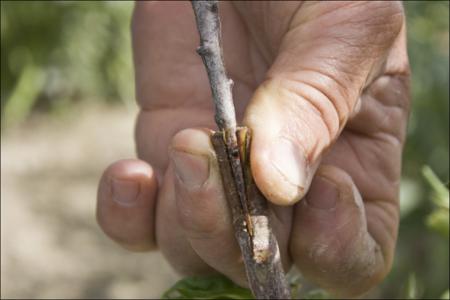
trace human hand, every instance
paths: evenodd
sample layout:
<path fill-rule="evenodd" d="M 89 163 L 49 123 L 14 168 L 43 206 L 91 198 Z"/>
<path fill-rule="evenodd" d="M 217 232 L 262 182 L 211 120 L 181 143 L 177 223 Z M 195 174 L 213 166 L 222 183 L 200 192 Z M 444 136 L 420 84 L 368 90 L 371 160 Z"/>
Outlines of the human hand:
<path fill-rule="evenodd" d="M 253 129 L 251 168 L 257 185 L 271 203 L 272 225 L 279 242 L 282 260 L 286 270 L 295 263 L 305 276 L 337 296 L 354 296 L 363 293 L 383 279 L 391 268 L 397 236 L 399 217 L 398 199 L 401 170 L 401 158 L 409 109 L 408 79 L 409 75 L 403 9 L 400 2 L 279 2 L 220 2 L 225 63 L 229 77 L 235 82 L 233 92 L 238 120 Z M 99 185 L 97 214 L 98 222 L 108 236 L 130 250 L 143 251 L 159 248 L 175 269 L 186 275 L 220 272 L 242 285 L 246 284 L 244 266 L 234 236 L 229 213 L 207 128 L 215 129 L 210 88 L 202 61 L 195 52 L 199 39 L 190 3 L 137 2 L 132 23 L 137 100 L 141 108 L 136 125 L 136 143 L 139 160 L 124 160 L 114 163 L 105 171 Z"/>

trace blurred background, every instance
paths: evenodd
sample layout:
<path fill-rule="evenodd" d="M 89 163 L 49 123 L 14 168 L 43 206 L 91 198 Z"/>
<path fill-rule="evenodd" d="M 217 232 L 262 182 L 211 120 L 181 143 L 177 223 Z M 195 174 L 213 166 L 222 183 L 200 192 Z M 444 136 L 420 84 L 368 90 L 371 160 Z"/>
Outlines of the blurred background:
<path fill-rule="evenodd" d="M 134 156 L 133 128 L 136 111 L 129 28 L 133 3 L 109 1 L 99 2 L 79 2 L 1 1 L 1 298 L 156 298 L 179 278 L 158 253 L 134 254 L 121 249 L 102 235 L 95 221 L 96 184 L 104 168 L 115 160 Z M 426 166 L 448 187 L 449 171 L 449 2 L 405 2 L 407 15 L 409 51 L 412 70 L 412 110 L 404 155 L 401 197 L 401 221 L 399 239 L 394 267 L 385 282 L 371 293 L 372 298 L 441 298 L 449 286 L 448 191 L 442 188 Z M 446 204 L 439 200 L 439 196 L 448 199 Z"/>

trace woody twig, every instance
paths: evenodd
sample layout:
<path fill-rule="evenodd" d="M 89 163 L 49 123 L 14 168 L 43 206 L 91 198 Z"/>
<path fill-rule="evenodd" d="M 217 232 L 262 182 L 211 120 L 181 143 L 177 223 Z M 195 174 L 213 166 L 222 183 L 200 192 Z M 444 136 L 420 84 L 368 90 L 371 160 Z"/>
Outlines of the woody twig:
<path fill-rule="evenodd" d="M 223 60 L 220 24 L 217 1 L 191 1 L 194 12 L 200 37 L 200 46 L 197 50 L 202 59 L 208 73 L 215 109 L 215 120 L 220 130 L 211 134 L 211 141 L 215 150 L 222 178 L 224 189 L 232 214 L 234 231 L 242 253 L 249 285 L 256 299 L 289 299 L 290 295 L 280 257 L 280 253 L 277 241 L 271 229 L 267 201 L 254 183 L 250 167 L 251 130 L 245 127 L 237 127 L 234 106 L 232 96 L 232 80 L 227 77 Z"/>

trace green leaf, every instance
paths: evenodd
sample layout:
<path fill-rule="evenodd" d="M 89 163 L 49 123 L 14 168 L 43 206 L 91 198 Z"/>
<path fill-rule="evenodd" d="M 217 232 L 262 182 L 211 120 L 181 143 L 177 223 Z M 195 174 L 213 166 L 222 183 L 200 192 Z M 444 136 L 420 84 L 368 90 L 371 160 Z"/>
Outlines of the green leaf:
<path fill-rule="evenodd" d="M 445 292 L 444 293 L 441 297 L 441 299 L 450 299 L 450 290 L 448 290 Z"/>
<path fill-rule="evenodd" d="M 408 278 L 405 288 L 404 292 L 405 294 L 405 299 L 418 299 L 419 295 L 418 288 L 417 280 L 415 274 L 413 273 L 411 273 Z"/>
<path fill-rule="evenodd" d="M 439 233 L 445 237 L 449 238 L 449 211 L 444 209 L 437 209 L 431 213 L 427 218 L 426 222 L 429 227 Z"/>
<path fill-rule="evenodd" d="M 235 284 L 223 275 L 216 275 L 218 276 L 199 277 L 195 276 L 185 278 L 177 282 L 176 284 L 163 294 L 162 298 L 165 299 L 254 299 L 254 298 L 250 290 L 241 287 Z"/>
<path fill-rule="evenodd" d="M 446 237 L 449 238 L 449 190 L 439 179 L 431 169 L 430 167 L 426 166 L 422 170 L 425 178 L 426 178 L 433 190 L 433 201 L 437 207 L 433 211 L 427 218 L 426 222 L 429 227 L 434 230 Z"/>
<path fill-rule="evenodd" d="M 449 190 L 441 181 L 431 169 L 429 166 L 424 166 L 422 170 L 422 172 L 425 178 L 433 189 L 433 200 L 436 205 L 441 208 L 443 208 L 449 210 L 449 202 L 450 204 L 449 195 Z"/>
<path fill-rule="evenodd" d="M 304 297 L 304 299 L 330 299 L 330 295 L 325 291 L 321 289 L 316 289 L 308 292 Z"/>
<path fill-rule="evenodd" d="M 7 126 L 21 122 L 27 117 L 36 101 L 38 95 L 41 91 L 45 81 L 45 72 L 32 64 L 28 64 L 21 73 L 19 80 L 5 106 L 5 117 L 4 121 Z"/>

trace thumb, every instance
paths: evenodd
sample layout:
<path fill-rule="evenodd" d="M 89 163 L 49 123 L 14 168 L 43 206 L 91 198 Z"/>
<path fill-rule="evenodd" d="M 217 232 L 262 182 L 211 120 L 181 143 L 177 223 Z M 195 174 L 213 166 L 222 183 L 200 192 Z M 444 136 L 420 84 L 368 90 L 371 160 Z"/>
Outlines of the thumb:
<path fill-rule="evenodd" d="M 251 165 L 255 181 L 260 189 L 270 201 L 280 205 L 290 205 L 301 199 L 307 191 L 323 154 L 338 137 L 347 120 L 355 112 L 361 92 L 371 79 L 380 73 L 387 53 L 399 32 L 403 23 L 401 3 L 366 3 L 359 5 L 349 3 L 327 4 L 306 3 L 293 17 L 289 27 L 283 37 L 272 65 L 266 75 L 266 79 L 256 90 L 245 113 L 244 123 L 253 130 Z"/>

